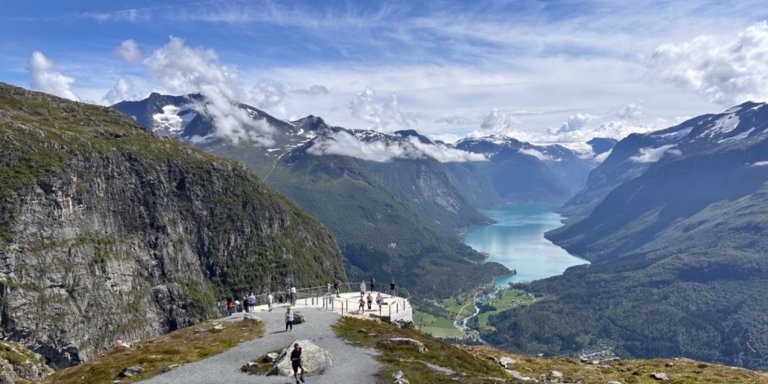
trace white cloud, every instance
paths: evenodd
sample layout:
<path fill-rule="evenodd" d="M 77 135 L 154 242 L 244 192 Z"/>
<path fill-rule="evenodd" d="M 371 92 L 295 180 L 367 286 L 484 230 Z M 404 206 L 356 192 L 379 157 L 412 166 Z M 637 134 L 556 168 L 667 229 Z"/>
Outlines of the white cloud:
<path fill-rule="evenodd" d="M 541 152 L 533 148 L 520 148 L 519 153 L 530 156 L 534 157 L 542 161 L 554 161 L 553 159 Z"/>
<path fill-rule="evenodd" d="M 359 93 L 349 102 L 348 107 L 353 116 L 363 121 L 367 124 L 367 128 L 379 131 L 386 132 L 408 128 L 417 122 L 408 116 L 400 110 L 396 94 L 392 94 L 389 100 L 385 101 L 378 98 L 375 91 L 371 88 L 367 88 Z"/>
<path fill-rule="evenodd" d="M 79 99 L 70 88 L 76 79 L 65 75 L 55 70 L 53 62 L 49 61 L 41 52 L 37 51 L 33 53 L 28 62 L 28 70 L 31 77 L 32 88 L 44 92 L 72 100 L 78 101 Z"/>
<path fill-rule="evenodd" d="M 519 131 L 516 129 L 521 122 L 510 114 L 495 108 L 484 118 L 481 124 L 479 133 L 478 131 L 473 132 L 472 136 L 499 135 L 513 137 L 518 136 Z"/>
<path fill-rule="evenodd" d="M 638 155 L 630 157 L 630 161 L 638 163 L 652 163 L 657 161 L 670 149 L 676 145 L 673 144 L 671 145 L 665 145 L 657 148 L 649 147 L 640 148 Z"/>
<path fill-rule="evenodd" d="M 286 112 L 284 102 L 288 95 L 288 92 L 283 84 L 277 82 L 261 79 L 259 79 L 250 92 L 251 98 L 257 107 L 273 115 L 283 117 Z"/>
<path fill-rule="evenodd" d="M 422 143 L 418 138 L 410 137 L 409 140 L 410 144 L 417 150 L 422 152 L 427 156 L 432 158 L 440 162 L 461 162 L 482 161 L 486 161 L 487 157 L 482 154 L 474 153 L 461 150 L 440 145 Z"/>
<path fill-rule="evenodd" d="M 598 155 L 594 157 L 594 159 L 597 163 L 598 164 L 602 163 L 608 157 L 609 157 L 612 152 L 613 149 L 611 149 Z"/>
<path fill-rule="evenodd" d="M 585 127 L 590 121 L 595 120 L 598 116 L 593 115 L 588 113 L 577 113 L 579 114 L 569 116 L 568 120 L 562 124 L 560 128 L 554 133 L 557 134 L 565 132 L 570 132 L 579 130 Z"/>
<path fill-rule="evenodd" d="M 102 102 L 106 105 L 112 105 L 122 101 L 133 100 L 143 97 L 136 92 L 133 83 L 130 79 L 120 78 L 116 83 L 113 88 L 108 91 L 102 98 Z"/>
<path fill-rule="evenodd" d="M 636 120 L 641 118 L 643 114 L 643 109 L 642 105 L 638 104 L 632 103 L 620 109 L 616 112 L 616 116 L 620 119 L 625 120 Z"/>
<path fill-rule="evenodd" d="M 475 119 L 470 118 L 465 116 L 455 115 L 446 115 L 438 118 L 433 122 L 440 124 L 441 123 L 452 125 L 467 125 L 475 123 Z"/>
<path fill-rule="evenodd" d="M 481 161 L 488 160 L 484 155 L 472 153 L 440 145 L 422 143 L 417 137 L 410 137 L 403 141 L 399 140 L 386 141 L 381 139 L 369 142 L 363 142 L 353 135 L 345 131 L 338 131 L 329 136 L 325 136 L 317 139 L 307 152 L 315 156 L 330 155 L 338 155 L 354 157 L 364 160 L 378 162 L 387 162 L 397 159 L 414 159 L 431 158 L 441 162 L 458 162 Z"/>
<path fill-rule="evenodd" d="M 318 96 L 324 96 L 329 94 L 331 92 L 324 86 L 315 84 L 306 89 L 292 89 L 290 93 L 303 94 Z"/>
<path fill-rule="evenodd" d="M 705 95 L 714 102 L 725 105 L 739 104 L 747 100 L 760 101 L 768 100 L 768 24 L 767 20 L 747 28 L 734 37 L 726 38 L 719 38 L 711 36 L 701 36 L 686 42 L 674 44 L 669 43 L 659 46 L 654 53 L 654 67 L 660 71 L 663 77 Z"/>
<path fill-rule="evenodd" d="M 768 161 L 759 161 L 752 164 L 750 165 L 753 167 L 768 167 Z"/>
<path fill-rule="evenodd" d="M 115 49 L 115 55 L 121 60 L 126 63 L 137 63 L 143 61 L 143 55 L 135 41 L 131 39 L 122 42 L 119 47 Z"/>
<path fill-rule="evenodd" d="M 153 52 L 145 61 L 146 65 L 153 70 L 154 76 L 173 93 L 180 94 L 198 92 L 205 97 L 204 101 L 190 107 L 212 118 L 215 128 L 214 135 L 237 143 L 243 140 L 259 145 L 267 146 L 274 143 L 272 136 L 274 129 L 263 119 L 255 119 L 244 109 L 239 107 L 239 103 L 244 99 L 244 92 L 239 88 L 240 75 L 235 69 L 219 64 L 217 54 L 212 50 L 195 49 L 187 47 L 182 39 L 171 37 L 169 43 Z"/>

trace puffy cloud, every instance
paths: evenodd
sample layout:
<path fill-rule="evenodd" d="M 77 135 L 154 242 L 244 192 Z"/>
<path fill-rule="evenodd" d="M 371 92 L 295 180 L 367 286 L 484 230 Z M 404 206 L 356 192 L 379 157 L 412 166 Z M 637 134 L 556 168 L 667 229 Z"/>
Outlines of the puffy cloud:
<path fill-rule="evenodd" d="M 271 114 L 283 116 L 285 113 L 285 106 L 282 104 L 288 95 L 288 92 L 283 84 L 277 82 L 261 79 L 260 79 L 250 91 L 251 97 L 256 107 L 263 109 Z"/>
<path fill-rule="evenodd" d="M 272 136 L 274 129 L 263 119 L 256 119 L 246 110 L 239 107 L 240 101 L 244 99 L 242 91 L 239 87 L 240 76 L 236 70 L 219 64 L 217 54 L 212 50 L 195 49 L 187 47 L 182 39 L 171 37 L 168 44 L 156 50 L 145 60 L 145 64 L 152 69 L 155 77 L 172 92 L 177 93 L 199 92 L 206 100 L 190 107 L 211 117 L 215 127 L 213 135 L 230 140 L 235 143 L 244 140 L 259 145 L 267 146 L 274 143 Z"/>
<path fill-rule="evenodd" d="M 587 123 L 597 118 L 597 116 L 586 113 L 577 113 L 579 114 L 569 116 L 568 120 L 562 124 L 560 128 L 554 133 L 557 134 L 564 132 L 570 132 L 579 130 L 585 127 Z"/>
<path fill-rule="evenodd" d="M 107 105 L 112 105 L 122 101 L 139 99 L 141 96 L 134 89 L 133 83 L 130 79 L 120 78 L 116 83 L 113 88 L 108 91 L 102 98 L 102 102 Z"/>
<path fill-rule="evenodd" d="M 290 86 L 273 80 L 259 79 L 253 87 L 248 92 L 250 98 L 248 102 L 259 108 L 264 110 L 274 116 L 282 118 L 290 118 L 289 105 L 291 104 L 289 99 L 298 97 L 308 101 L 316 100 L 316 97 L 321 97 L 329 94 L 329 90 L 324 86 L 315 84 L 307 88 L 293 88 Z"/>
<path fill-rule="evenodd" d="M 768 99 L 768 60 L 768 22 L 764 21 L 746 29 L 732 39 L 720 39 L 709 36 L 700 36 L 690 41 L 677 44 L 663 44 L 656 49 L 653 57 L 655 69 L 660 71 L 661 76 L 705 95 L 713 102 L 726 105 L 738 104 L 746 100 L 763 101 Z"/>
<path fill-rule="evenodd" d="M 596 137 L 609 138 L 620 140 L 632 133 L 640 133 L 649 132 L 665 128 L 671 125 L 670 122 L 664 119 L 648 120 L 642 120 L 633 118 L 616 120 L 594 115 L 588 115 L 589 119 L 574 119 L 573 115 L 569 120 L 563 123 L 559 130 L 551 129 L 547 131 L 547 135 L 541 135 L 533 141 L 552 143 L 559 143 L 573 148 L 573 144 L 580 143 L 584 143 Z M 571 126 L 579 128 L 568 130 L 563 130 L 565 126 Z M 584 116 L 582 113 L 575 116 Z"/>
<path fill-rule="evenodd" d="M 142 61 L 143 55 L 135 41 L 131 39 L 122 42 L 118 48 L 116 48 L 114 52 L 117 57 L 124 62 L 129 63 L 137 63 Z"/>
<path fill-rule="evenodd" d="M 510 114 L 506 112 L 494 108 L 483 120 L 480 127 L 480 131 L 475 131 L 470 136 L 500 135 L 514 137 L 519 137 L 519 133 L 516 129 L 521 122 Z"/>
<path fill-rule="evenodd" d="M 387 132 L 406 128 L 416 123 L 416 121 L 400 111 L 397 97 L 394 93 L 388 101 L 380 100 L 373 89 L 367 88 L 359 93 L 349 102 L 348 107 L 353 116 L 367 123 L 367 128 Z"/>
<path fill-rule="evenodd" d="M 658 161 L 667 151 L 675 146 L 673 145 L 666 145 L 656 148 L 650 147 L 640 148 L 638 155 L 630 157 L 630 161 L 638 163 L 652 163 Z"/>
<path fill-rule="evenodd" d="M 164 112 L 151 115 L 154 122 L 154 129 L 157 130 L 164 131 L 172 133 L 176 133 L 182 130 L 183 120 L 178 114 L 181 109 L 172 105 L 167 105 L 162 108 Z"/>
<path fill-rule="evenodd" d="M 620 119 L 625 120 L 636 120 L 641 118 L 643 114 L 643 109 L 642 105 L 633 103 L 626 106 L 620 109 L 616 112 L 616 116 Z"/>
<path fill-rule="evenodd" d="M 414 159 L 431 158 L 441 162 L 455 162 L 484 161 L 488 159 L 483 155 L 472 153 L 440 145 L 424 143 L 415 137 L 409 137 L 405 140 L 377 140 L 369 142 L 363 142 L 353 135 L 345 131 L 340 131 L 328 136 L 317 139 L 307 152 L 315 156 L 328 155 L 340 155 L 353 157 L 368 161 L 381 162 L 388 162 L 394 159 Z"/>
<path fill-rule="evenodd" d="M 768 167 L 768 161 L 759 161 L 752 164 L 750 165 L 753 167 Z"/>
<path fill-rule="evenodd" d="M 28 70 L 31 77 L 32 88 L 44 92 L 72 100 L 78 101 L 79 99 L 70 88 L 75 81 L 74 78 L 65 75 L 55 70 L 53 62 L 49 61 L 41 52 L 37 51 L 31 55 L 28 64 Z"/>

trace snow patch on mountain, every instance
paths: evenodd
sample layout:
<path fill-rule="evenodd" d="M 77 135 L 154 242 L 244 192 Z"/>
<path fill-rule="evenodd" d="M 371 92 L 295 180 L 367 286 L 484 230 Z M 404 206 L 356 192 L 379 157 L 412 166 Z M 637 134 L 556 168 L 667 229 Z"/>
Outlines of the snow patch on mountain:
<path fill-rule="evenodd" d="M 736 114 L 730 113 L 732 114 L 727 114 L 716 121 L 712 128 L 708 129 L 705 133 L 708 137 L 712 137 L 716 135 L 722 136 L 734 130 L 738 126 L 739 122 L 739 118 Z"/>
<path fill-rule="evenodd" d="M 172 105 L 167 105 L 162 108 L 163 113 L 156 113 L 152 115 L 153 123 L 152 130 L 163 134 L 176 134 L 182 132 L 184 125 L 184 120 L 178 115 L 182 108 Z"/>
<path fill-rule="evenodd" d="M 746 138 L 756 129 L 753 127 L 748 130 L 737 135 L 719 140 L 718 143 L 724 143 L 738 141 Z"/>
<path fill-rule="evenodd" d="M 675 140 L 680 139 L 690 134 L 693 129 L 693 127 L 689 127 L 678 131 L 667 133 L 657 133 L 651 135 L 653 136 L 669 140 Z"/>
<path fill-rule="evenodd" d="M 652 163 L 658 161 L 667 151 L 675 146 L 674 144 L 670 144 L 659 147 L 645 147 L 639 149 L 639 154 L 635 156 L 630 157 L 630 161 L 637 163 Z"/>

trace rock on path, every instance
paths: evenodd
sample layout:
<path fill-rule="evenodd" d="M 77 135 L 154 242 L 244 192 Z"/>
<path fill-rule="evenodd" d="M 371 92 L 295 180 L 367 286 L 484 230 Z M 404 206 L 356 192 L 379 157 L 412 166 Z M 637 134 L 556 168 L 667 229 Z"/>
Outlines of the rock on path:
<path fill-rule="evenodd" d="M 264 376 L 250 375 L 240 371 L 241 367 L 249 361 L 259 358 L 270 352 L 282 350 L 287 345 L 297 339 L 308 339 L 329 352 L 334 363 L 322 375 L 306 377 L 306 384 L 368 383 L 375 382 L 375 373 L 381 369 L 381 364 L 374 359 L 375 350 L 353 346 L 338 338 L 330 327 L 340 319 L 338 314 L 310 308 L 300 308 L 307 318 L 307 323 L 294 326 L 292 332 L 285 332 L 284 314 L 285 310 L 284 306 L 277 306 L 272 312 L 260 311 L 256 313 L 265 323 L 265 336 L 242 344 L 218 355 L 193 363 L 186 364 L 166 373 L 141 382 L 147 384 L 210 384 L 219 383 L 236 384 L 275 383 L 286 384 L 286 378 L 277 376 Z"/>

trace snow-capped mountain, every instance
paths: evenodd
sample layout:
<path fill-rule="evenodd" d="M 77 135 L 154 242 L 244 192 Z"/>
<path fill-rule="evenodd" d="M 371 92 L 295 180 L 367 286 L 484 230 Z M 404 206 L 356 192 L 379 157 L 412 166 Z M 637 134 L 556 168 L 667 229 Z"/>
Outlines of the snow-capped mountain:
<path fill-rule="evenodd" d="M 748 102 L 721 113 L 699 116 L 674 127 L 652 133 L 631 135 L 617 144 L 608 158 L 591 173 L 587 186 L 565 205 L 564 212 L 572 215 L 567 225 L 552 232 L 551 237 L 577 252 L 588 250 L 597 254 L 616 253 L 616 247 L 636 247 L 646 242 L 648 238 L 666 230 L 676 220 L 685 220 L 712 204 L 724 204 L 728 201 L 749 196 L 768 180 L 768 104 Z M 617 236 L 623 240 L 614 241 Z"/>
<path fill-rule="evenodd" d="M 642 134 L 632 134 L 615 145 L 606 159 L 590 173 L 585 188 L 578 193 L 563 207 L 562 212 L 567 216 L 576 217 L 585 215 L 614 188 L 622 183 L 640 176 L 656 163 L 673 161 L 710 151 L 723 150 L 730 147 L 742 146 L 757 140 L 764 140 L 768 131 L 768 106 L 764 103 L 747 102 L 718 114 L 707 114 L 690 119 L 678 125 L 659 131 Z"/>
<path fill-rule="evenodd" d="M 226 144 L 226 135 L 217 133 L 214 120 L 206 111 L 206 99 L 198 94 L 182 96 L 171 96 L 152 93 L 147 99 L 136 101 L 124 101 L 111 106 L 137 121 L 144 128 L 157 134 L 207 148 L 213 148 Z M 256 125 L 265 125 L 271 128 L 268 137 L 271 141 L 269 145 L 261 147 L 260 153 L 267 157 L 276 158 L 297 147 L 316 136 L 314 131 L 325 125 L 320 118 L 310 116 L 296 122 L 289 122 L 277 119 L 265 112 L 245 104 L 237 104 L 238 109 L 242 110 Z M 254 129 L 246 125 L 240 125 L 240 129 L 247 131 Z"/>

